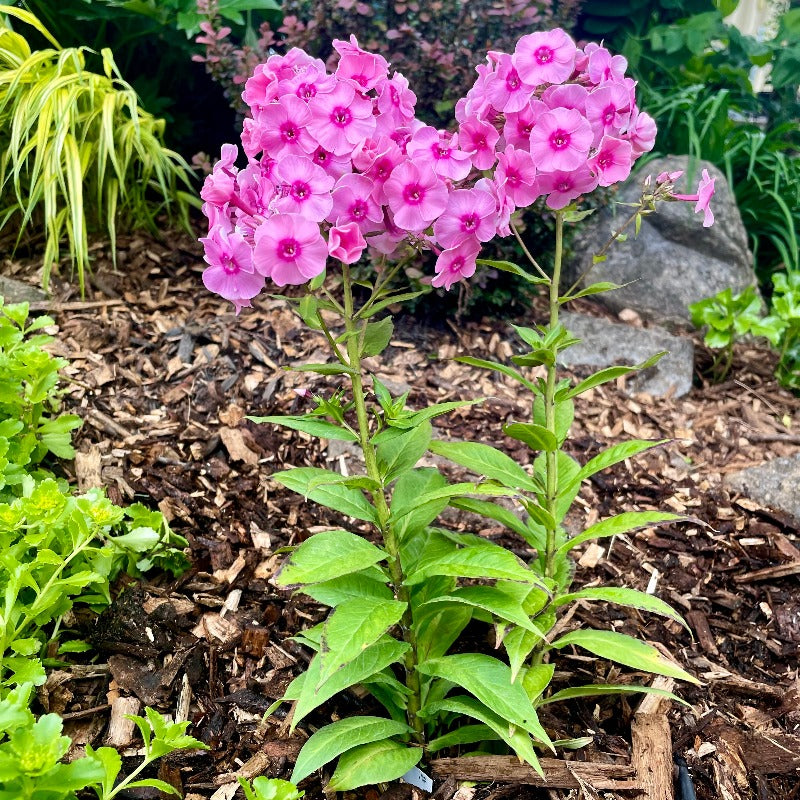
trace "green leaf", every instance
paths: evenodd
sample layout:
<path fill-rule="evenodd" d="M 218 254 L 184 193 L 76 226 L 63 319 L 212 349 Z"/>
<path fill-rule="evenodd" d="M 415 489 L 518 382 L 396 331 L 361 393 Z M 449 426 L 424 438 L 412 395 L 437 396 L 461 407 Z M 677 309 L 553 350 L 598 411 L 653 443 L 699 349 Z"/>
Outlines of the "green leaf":
<path fill-rule="evenodd" d="M 408 649 L 409 645 L 398 641 L 388 636 L 384 636 L 375 644 L 365 650 L 351 662 L 338 671 L 316 691 L 319 680 L 320 658 L 317 654 L 310 663 L 307 671 L 296 678 L 287 689 L 284 699 L 297 700 L 292 721 L 292 730 L 309 713 L 335 695 L 353 685 L 365 682 L 390 665 L 398 661 Z"/>
<path fill-rule="evenodd" d="M 466 606 L 430 605 L 415 612 L 414 623 L 416 629 L 418 658 L 422 660 L 437 658 L 443 656 L 458 637 L 472 618 L 472 610 Z"/>
<path fill-rule="evenodd" d="M 531 391 L 535 391 L 535 385 L 529 381 L 518 371 L 503 364 L 467 356 L 460 356 L 455 359 L 457 362 L 481 368 L 489 369 L 511 377 L 523 385 Z"/>
<path fill-rule="evenodd" d="M 433 430 L 429 421 L 423 421 L 419 426 L 393 436 L 378 444 L 376 451 L 379 467 L 384 483 L 387 484 L 414 467 L 419 460 L 427 452 Z"/>
<path fill-rule="evenodd" d="M 410 532 L 420 531 L 433 521 L 448 505 L 449 497 L 441 496 L 438 492 L 448 485 L 446 479 L 434 468 L 415 469 L 400 475 L 393 489 L 390 510 L 390 523 L 395 534 L 401 541 Z"/>
<path fill-rule="evenodd" d="M 539 706 L 571 699 L 586 697 L 638 693 L 652 694 L 670 699 L 687 706 L 690 704 L 668 691 L 653 687 L 618 684 L 596 684 L 591 685 L 572 687 L 561 690 L 542 700 L 538 704 Z"/>
<path fill-rule="evenodd" d="M 454 507 L 474 513 L 494 520 L 523 537 L 527 536 L 529 532 L 524 522 L 511 511 L 493 502 L 467 497 L 454 497 L 449 503 Z"/>
<path fill-rule="evenodd" d="M 558 449 L 558 443 L 555 435 L 545 427 L 534 423 L 512 423 L 502 426 L 502 430 L 505 435 L 522 442 L 528 445 L 531 449 L 545 451 L 554 451 Z"/>
<path fill-rule="evenodd" d="M 474 442 L 447 442 L 433 439 L 430 444 L 430 451 L 466 468 L 479 475 L 483 475 L 511 488 L 536 491 L 537 487 L 529 475 L 511 458 L 495 448 L 485 444 Z"/>
<path fill-rule="evenodd" d="M 437 737 L 429 742 L 427 749 L 429 753 L 434 753 L 446 748 L 501 739 L 501 737 L 487 725 L 482 724 L 464 725 L 446 734 Z M 460 715 L 463 715 L 463 711 L 454 711 Z M 452 711 L 451 707 L 443 710 L 444 711 Z"/>
<path fill-rule="evenodd" d="M 284 587 L 314 583 L 321 583 L 345 575 L 356 573 L 385 559 L 386 553 L 363 538 L 344 530 L 334 530 L 317 533 L 298 546 L 276 577 L 276 583 Z"/>
<path fill-rule="evenodd" d="M 538 705 L 539 698 L 549 685 L 552 680 L 555 669 L 555 664 L 539 664 L 524 670 L 522 684 L 530 700 Z"/>
<path fill-rule="evenodd" d="M 621 288 L 621 285 L 611 282 L 597 282 L 586 287 L 573 294 L 558 298 L 559 304 L 564 304 L 573 300 L 583 297 L 615 290 Z"/>
<path fill-rule="evenodd" d="M 345 791 L 371 784 L 393 781 L 405 774 L 420 761 L 423 753 L 422 748 L 412 748 L 389 739 L 362 745 L 346 752 L 341 757 L 332 778 L 325 788 L 325 792 Z"/>
<path fill-rule="evenodd" d="M 362 354 L 366 356 L 377 356 L 387 347 L 392 337 L 394 328 L 392 318 L 386 317 L 379 321 L 373 322 L 369 322 L 366 326 L 363 342 Z"/>
<path fill-rule="evenodd" d="M 312 372 L 321 375 L 332 375 L 345 374 L 352 375 L 356 373 L 352 368 L 340 363 L 311 363 L 298 366 L 287 367 L 286 369 L 293 371 L 306 372 Z"/>
<path fill-rule="evenodd" d="M 318 686 L 324 683 L 342 666 L 351 661 L 368 647 L 375 643 L 386 631 L 400 620 L 407 606 L 404 602 L 392 600 L 381 600 L 365 598 L 356 598 L 339 604 L 328 617 L 323 628 L 320 651 L 320 670 Z"/>
<path fill-rule="evenodd" d="M 509 724 L 502 715 L 495 712 L 477 699 L 467 696 L 457 696 L 426 704 L 420 715 L 430 718 L 443 712 L 453 713 L 479 720 L 484 724 L 499 738 L 512 748 L 519 758 L 526 762 L 536 770 L 539 775 L 544 775 L 532 745 L 530 735 L 522 729 Z"/>
<path fill-rule="evenodd" d="M 574 402 L 570 399 L 555 402 L 555 434 L 559 445 L 563 444 L 568 434 L 574 418 Z M 534 398 L 533 407 L 533 421 L 538 425 L 544 427 L 546 424 L 546 419 L 544 397 L 538 393 Z"/>
<path fill-rule="evenodd" d="M 522 603 L 532 587 L 521 584 L 516 584 L 522 591 L 514 591 L 513 586 L 507 584 L 492 586 L 472 586 L 460 588 L 448 595 L 433 598 L 426 603 L 427 608 L 436 603 L 460 603 L 485 610 L 494 616 L 512 623 L 530 632 L 541 639 L 545 636 L 522 610 Z"/>
<path fill-rule="evenodd" d="M 613 631 L 601 631 L 585 629 L 571 632 L 553 642 L 552 647 L 559 649 L 569 645 L 576 645 L 598 656 L 634 669 L 675 678 L 697 684 L 701 682 L 673 662 L 666 659 L 656 648 L 630 636 Z"/>
<path fill-rule="evenodd" d="M 574 481 L 579 485 L 584 480 L 596 473 L 647 450 L 666 444 L 670 440 L 664 439 L 655 441 L 635 440 L 620 443 L 606 449 L 588 461 L 575 476 Z"/>
<path fill-rule="evenodd" d="M 633 371 L 638 371 L 646 369 L 656 364 L 663 356 L 667 354 L 667 351 L 660 351 L 640 364 L 631 366 L 617 366 L 609 367 L 599 371 L 557 397 L 560 400 L 573 398 L 593 388 L 602 384 L 616 379 Z"/>
<path fill-rule="evenodd" d="M 279 415 L 277 416 L 248 416 L 247 419 L 258 424 L 269 423 L 279 425 L 304 432 L 316 437 L 325 438 L 330 440 L 353 441 L 358 441 L 358 437 L 355 433 L 336 424 L 321 419 L 317 416 L 309 415 L 297 416 Z"/>
<path fill-rule="evenodd" d="M 532 734 L 538 741 L 552 749 L 551 741 L 539 722 L 534 708 L 521 684 L 512 682 L 510 668 L 500 661 L 487 655 L 465 653 L 426 661 L 418 665 L 418 670 L 424 674 L 442 678 L 462 687 L 511 725 L 515 725 Z"/>
<path fill-rule="evenodd" d="M 624 512 L 596 523 L 580 534 L 568 540 L 558 549 L 557 554 L 565 553 L 582 543 L 593 539 L 605 538 L 628 532 L 652 525 L 687 519 L 682 515 L 657 511 L 643 511 L 639 512 Z"/>
<path fill-rule="evenodd" d="M 557 606 L 565 605 L 581 599 L 621 605 L 654 613 L 673 619 L 689 631 L 688 625 L 681 616 L 674 609 L 661 599 L 633 589 L 621 587 L 597 587 L 585 589 L 572 593 L 559 596 L 553 603 Z"/>
<path fill-rule="evenodd" d="M 509 261 L 501 260 L 478 259 L 476 263 L 481 266 L 485 266 L 513 274 L 523 278 L 528 282 L 535 285 L 550 284 L 549 280 L 544 278 L 535 276 L 525 270 L 519 266 Z"/>
<path fill-rule="evenodd" d="M 391 591 L 385 583 L 383 576 L 379 571 L 379 577 L 373 576 L 367 571 L 358 571 L 351 574 L 344 575 L 315 584 L 303 586 L 302 592 L 323 605 L 334 607 L 348 600 L 359 598 L 371 598 L 385 600 L 391 600 L 393 596 Z"/>
<path fill-rule="evenodd" d="M 286 487 L 320 504 L 333 509 L 347 516 L 378 524 L 376 511 L 360 490 L 348 488 L 338 484 L 341 479 L 340 475 L 331 471 L 312 467 L 300 467 L 273 474 L 273 478 Z M 329 485 L 324 485 L 325 478 L 332 476 L 333 482 Z"/>
<path fill-rule="evenodd" d="M 519 673 L 525 661 L 532 651 L 537 642 L 541 641 L 541 637 L 537 634 L 531 632 L 520 627 L 516 627 L 509 631 L 503 639 L 503 644 L 509 659 L 512 680 L 516 681 Z"/>
<path fill-rule="evenodd" d="M 296 784 L 343 753 L 355 747 L 410 732 L 412 729 L 404 723 L 373 716 L 357 716 L 343 719 L 321 728 L 310 737 L 301 750 L 291 776 L 291 781 Z"/>

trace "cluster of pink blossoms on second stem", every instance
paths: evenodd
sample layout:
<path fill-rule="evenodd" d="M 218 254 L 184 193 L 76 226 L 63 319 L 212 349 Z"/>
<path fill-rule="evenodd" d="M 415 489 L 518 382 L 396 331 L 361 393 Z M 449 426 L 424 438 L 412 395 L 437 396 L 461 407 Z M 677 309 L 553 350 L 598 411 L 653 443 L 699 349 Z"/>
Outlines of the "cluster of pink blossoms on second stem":
<path fill-rule="evenodd" d="M 416 97 L 401 74 L 389 75 L 389 62 L 360 48 L 355 39 L 332 43 L 341 57 L 332 75 L 321 61 L 296 48 L 284 56 L 274 55 L 256 69 L 242 93 L 252 116 L 244 121 L 242 144 L 248 166 L 237 169 L 238 147 L 227 144 L 201 192 L 210 232 L 202 240 L 208 266 L 202 277 L 207 288 L 234 303 L 238 311 L 263 289 L 267 278 L 279 286 L 305 283 L 323 272 L 329 257 L 351 265 L 367 250 L 391 258 L 403 253 L 407 244 L 438 253 L 432 285 L 447 287 L 473 274 L 482 243 L 510 233 L 510 214 L 544 196 L 550 209 L 560 209 L 598 186 L 609 186 L 628 177 L 634 160 L 654 146 L 656 123 L 635 105 L 635 81 L 625 77 L 626 60 L 593 43 L 580 49 L 562 29 L 523 35 L 512 54 L 490 52 L 474 86 L 456 106 L 457 131 L 452 133 L 426 125 L 415 116 Z M 697 195 L 679 197 L 698 201 L 697 210 L 708 209 L 713 180 Z"/>

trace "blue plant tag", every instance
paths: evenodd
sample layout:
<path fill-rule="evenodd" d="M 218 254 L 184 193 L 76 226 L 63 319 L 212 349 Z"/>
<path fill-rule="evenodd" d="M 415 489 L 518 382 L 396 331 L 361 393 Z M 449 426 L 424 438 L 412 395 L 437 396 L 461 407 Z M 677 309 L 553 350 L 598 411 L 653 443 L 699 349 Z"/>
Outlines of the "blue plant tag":
<path fill-rule="evenodd" d="M 415 767 L 412 768 L 400 778 L 407 783 L 410 784 L 427 792 L 432 792 L 433 788 L 433 783 L 432 779 L 419 769 Z"/>

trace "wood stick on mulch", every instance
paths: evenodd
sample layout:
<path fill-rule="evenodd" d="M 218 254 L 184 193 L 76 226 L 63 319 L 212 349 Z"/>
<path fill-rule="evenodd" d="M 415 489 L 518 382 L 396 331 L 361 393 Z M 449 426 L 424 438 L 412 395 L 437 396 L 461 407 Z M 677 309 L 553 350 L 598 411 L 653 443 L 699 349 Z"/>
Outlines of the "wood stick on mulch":
<path fill-rule="evenodd" d="M 632 743 L 632 765 L 635 770 L 636 779 L 642 784 L 645 800 L 673 800 L 673 758 L 670 725 L 666 713 L 670 703 L 669 699 L 656 695 L 646 695 L 634 716 L 631 727 Z M 653 682 L 654 687 L 670 692 L 674 690 L 675 682 L 672 678 L 659 677 Z"/>

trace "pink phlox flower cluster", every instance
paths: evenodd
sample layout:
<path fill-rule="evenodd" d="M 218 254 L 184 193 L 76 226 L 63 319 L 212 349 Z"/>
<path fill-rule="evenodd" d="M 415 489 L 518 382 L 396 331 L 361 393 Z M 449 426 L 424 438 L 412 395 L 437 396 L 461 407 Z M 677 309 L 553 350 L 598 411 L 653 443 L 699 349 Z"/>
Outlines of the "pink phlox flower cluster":
<path fill-rule="evenodd" d="M 328 257 L 350 265 L 366 254 L 398 257 L 409 246 L 437 253 L 433 285 L 447 288 L 474 273 L 480 246 L 497 235 L 509 236 L 511 214 L 545 196 L 550 208 L 559 209 L 598 186 L 609 186 L 626 178 L 635 159 L 653 146 L 656 128 L 651 118 L 635 106 L 635 83 L 625 76 L 626 61 L 595 44 L 579 49 L 567 33 L 560 29 L 523 35 L 512 54 L 490 51 L 486 63 L 478 66 L 476 84 L 456 106 L 457 131 L 448 133 L 425 124 L 415 116 L 416 97 L 402 74 L 392 73 L 386 59 L 361 49 L 354 37 L 333 43 L 338 61 L 333 72 L 320 60 L 295 47 L 285 55 L 270 55 L 247 80 L 242 97 L 250 110 L 241 134 L 246 166 L 237 167 L 238 147 L 226 144 L 201 192 L 210 232 L 204 237 L 207 287 L 241 307 L 258 294 L 267 278 L 279 286 L 304 283 L 324 272 Z"/>
<path fill-rule="evenodd" d="M 637 108 L 635 98 L 635 81 L 625 75 L 627 60 L 592 42 L 581 49 L 564 30 L 557 29 L 523 35 L 512 54 L 489 52 L 486 64 L 478 66 L 478 78 L 468 93 L 456 106 L 459 134 L 472 158 L 474 168 L 492 172 L 493 192 L 498 198 L 498 215 L 528 206 L 543 196 L 550 208 L 560 209 L 598 186 L 610 186 L 627 178 L 636 159 L 654 146 L 656 127 L 651 117 Z M 495 138 L 487 134 L 489 126 L 499 134 Z"/>
<path fill-rule="evenodd" d="M 707 169 L 703 169 L 697 192 L 691 195 L 677 194 L 673 193 L 669 196 L 673 199 L 691 202 L 696 202 L 695 213 L 704 212 L 703 227 L 710 227 L 714 222 L 714 215 L 710 207 L 710 202 L 715 192 L 715 178 L 710 177 Z M 676 173 L 662 173 L 657 178 L 657 183 L 674 182 L 683 172 Z"/>

